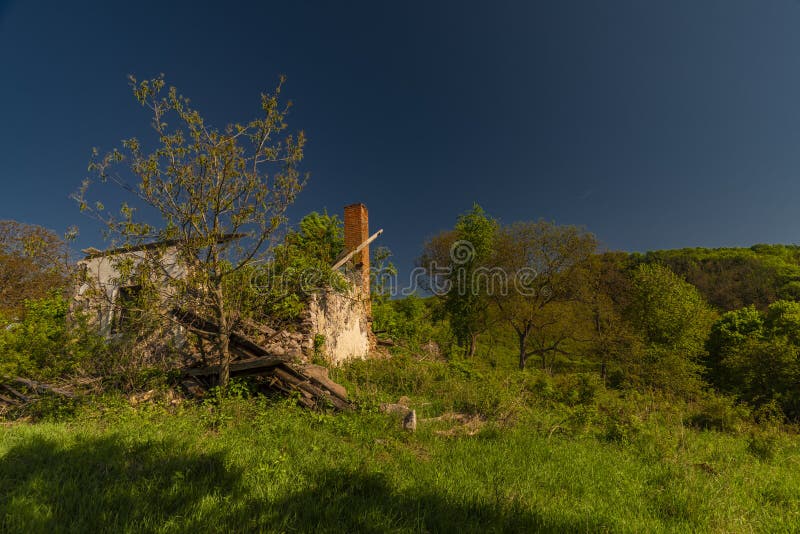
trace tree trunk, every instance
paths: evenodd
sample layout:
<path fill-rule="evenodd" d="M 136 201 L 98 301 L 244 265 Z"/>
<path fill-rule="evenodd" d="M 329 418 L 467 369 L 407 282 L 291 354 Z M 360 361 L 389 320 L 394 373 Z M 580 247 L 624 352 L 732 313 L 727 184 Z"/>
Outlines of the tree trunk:
<path fill-rule="evenodd" d="M 519 369 L 524 371 L 526 364 L 527 359 L 526 348 L 526 342 L 527 334 L 522 333 L 518 333 L 519 353 Z"/>
<path fill-rule="evenodd" d="M 478 334 L 472 333 L 470 335 L 470 339 L 468 349 L 468 353 L 467 358 L 471 358 L 475 356 L 477 345 L 477 340 Z"/>
<path fill-rule="evenodd" d="M 230 366 L 231 360 L 230 345 L 231 325 L 226 314 L 224 295 L 221 288 L 215 288 L 216 306 L 216 311 L 219 328 L 217 340 L 217 349 L 220 357 L 219 380 L 218 384 L 221 390 L 225 390 L 228 385 L 230 377 Z"/>
<path fill-rule="evenodd" d="M 231 354 L 229 345 L 230 343 L 230 338 L 229 334 L 224 334 L 221 332 L 218 338 L 218 347 L 220 354 L 219 386 L 222 391 L 226 389 L 228 385 L 230 377 L 230 372 Z"/>

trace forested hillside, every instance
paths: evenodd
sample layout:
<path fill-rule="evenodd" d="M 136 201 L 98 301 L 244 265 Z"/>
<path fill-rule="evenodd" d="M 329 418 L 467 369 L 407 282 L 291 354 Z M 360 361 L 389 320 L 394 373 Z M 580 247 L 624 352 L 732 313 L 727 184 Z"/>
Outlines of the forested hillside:
<path fill-rule="evenodd" d="M 780 299 L 795 300 L 800 298 L 800 245 L 773 245 L 759 244 L 748 248 L 693 248 L 655 251 L 633 255 L 635 261 L 664 264 L 696 287 L 711 305 L 724 312 L 752 305 L 763 311 L 773 302 Z"/>

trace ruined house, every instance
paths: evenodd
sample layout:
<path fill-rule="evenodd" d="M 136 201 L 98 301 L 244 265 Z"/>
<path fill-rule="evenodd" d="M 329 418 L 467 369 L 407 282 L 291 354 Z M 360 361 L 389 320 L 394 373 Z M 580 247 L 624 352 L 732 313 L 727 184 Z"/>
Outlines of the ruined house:
<path fill-rule="evenodd" d="M 371 324 L 369 243 L 379 236 L 379 231 L 370 238 L 367 207 L 360 203 L 344 207 L 345 250 L 332 269 L 343 269 L 350 283 L 344 291 L 329 289 L 320 290 L 310 295 L 307 308 L 297 323 L 284 331 L 274 332 L 265 326 L 261 346 L 267 354 L 304 363 L 319 355 L 335 365 L 350 359 L 368 357 L 376 346 Z M 158 254 L 157 263 L 162 272 L 153 275 L 180 279 L 185 269 L 177 259 L 177 248 L 167 242 L 104 251 L 85 249 L 86 257 L 78 263 L 83 278 L 74 295 L 73 309 L 91 309 L 96 315 L 95 320 L 98 327 L 105 335 L 112 336 L 125 319 L 125 302 L 133 297 L 140 288 L 134 285 L 121 283 L 122 276 L 117 267 L 121 261 L 135 264 L 144 260 L 148 254 Z M 236 239 L 235 235 L 225 239 Z"/>

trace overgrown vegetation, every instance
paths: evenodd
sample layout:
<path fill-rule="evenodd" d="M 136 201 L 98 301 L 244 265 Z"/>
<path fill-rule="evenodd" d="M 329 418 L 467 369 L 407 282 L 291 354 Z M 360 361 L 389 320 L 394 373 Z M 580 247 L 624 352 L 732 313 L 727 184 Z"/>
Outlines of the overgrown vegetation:
<path fill-rule="evenodd" d="M 160 148 L 146 154 L 135 138 L 124 142 L 128 160 L 115 150 L 90 165 L 101 179 L 123 182 L 110 166 L 127 161 L 139 184 L 137 196 L 163 218 L 158 224 L 137 221 L 134 208 L 123 204 L 119 215 L 107 217 L 102 203 L 88 204 L 86 182 L 77 197 L 82 207 L 102 217 L 123 248 L 112 262 L 120 278 L 118 295 L 90 285 L 88 273 L 70 273 L 65 243 L 41 227 L 0 221 L 0 531 L 415 531 L 790 531 L 800 525 L 800 439 L 800 248 L 760 245 L 747 249 L 693 249 L 632 254 L 598 251 L 596 238 L 585 229 L 541 220 L 504 224 L 476 205 L 424 244 L 417 264 L 425 270 L 424 293 L 397 298 L 389 248 L 373 248 L 372 321 L 381 349 L 373 358 L 332 369 L 333 378 L 346 386 L 354 402 L 351 413 L 301 410 L 297 398 L 265 396 L 252 380 L 229 380 L 230 338 L 246 328 L 285 333 L 299 322 L 312 290 L 348 287 L 347 277 L 329 268 L 344 253 L 343 224 L 335 215 L 313 212 L 277 239 L 285 211 L 304 183 L 296 168 L 303 156 L 304 137 L 288 135 L 277 91 L 262 98 L 262 119 L 212 130 L 174 89 L 162 97 L 163 79 L 131 83 L 136 99 L 153 112 Z M 181 386 L 178 368 L 187 357 L 207 360 L 220 364 L 218 386 L 192 399 Z M 112 325 L 77 297 L 95 290 L 113 300 Z M 326 336 L 315 334 L 309 360 L 325 364 Z M 414 410 L 417 431 L 404 432 L 395 411 Z M 182 313 L 200 318 L 177 337 L 173 320 Z M 171 113 L 181 127 L 173 130 L 164 120 Z"/>
<path fill-rule="evenodd" d="M 68 420 L 0 428 L 0 529 L 5 532 L 40 532 L 51 530 L 144 532 L 225 531 L 419 532 L 584 531 L 791 531 L 800 522 L 800 480 L 796 463 L 800 449 L 794 431 L 756 425 L 747 413 L 712 398 L 689 402 L 656 392 L 607 390 L 593 373 L 552 375 L 536 370 L 517 371 L 515 358 L 502 359 L 494 368 L 481 360 L 427 361 L 400 355 L 394 359 L 356 362 L 335 371 L 360 405 L 356 412 L 345 414 L 314 413 L 295 407 L 291 401 L 248 397 L 245 384 L 235 386 L 238 394 L 213 398 L 202 404 L 174 401 L 164 389 L 157 400 L 132 407 L 128 399 L 112 396 L 95 399 Z M 401 394 L 420 413 L 417 433 L 402 432 L 395 416 L 379 412 L 379 402 L 396 401 Z"/>

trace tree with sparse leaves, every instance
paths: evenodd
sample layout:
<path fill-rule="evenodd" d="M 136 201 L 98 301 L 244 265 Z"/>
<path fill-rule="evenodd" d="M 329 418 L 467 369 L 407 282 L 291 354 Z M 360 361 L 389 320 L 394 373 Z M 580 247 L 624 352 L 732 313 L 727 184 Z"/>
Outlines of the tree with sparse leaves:
<path fill-rule="evenodd" d="M 220 365 L 219 382 L 222 387 L 228 383 L 231 355 L 228 340 L 243 318 L 237 302 L 240 283 L 232 283 L 243 271 L 266 258 L 285 219 L 285 213 L 303 187 L 305 179 L 298 170 L 305 144 L 304 133 L 291 134 L 286 121 L 291 103 L 281 103 L 282 77 L 274 92 L 261 95 L 261 114 L 250 122 L 230 124 L 221 130 L 211 126 L 173 86 L 167 90 L 162 76 L 141 82 L 130 76 L 130 85 L 137 102 L 150 112 L 155 143 L 132 138 L 123 141 L 121 148 L 101 156 L 96 149 L 89 168 L 95 181 L 116 183 L 134 195 L 136 203 L 123 203 L 118 213 L 109 213 L 100 202 L 91 203 L 86 194 L 93 179 L 86 179 L 75 196 L 83 211 L 89 211 L 102 220 L 115 246 L 134 246 L 146 243 L 161 243 L 158 253 L 143 255 L 123 273 L 141 278 L 141 272 L 155 273 L 164 310 L 187 309 L 216 323 L 214 331 L 194 330 L 211 343 Z M 182 267 L 170 273 L 159 264 L 169 252 Z M 141 205 L 158 216 L 149 219 L 136 210 Z M 128 176 L 136 180 L 136 185 L 129 185 Z"/>

